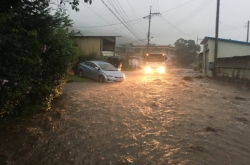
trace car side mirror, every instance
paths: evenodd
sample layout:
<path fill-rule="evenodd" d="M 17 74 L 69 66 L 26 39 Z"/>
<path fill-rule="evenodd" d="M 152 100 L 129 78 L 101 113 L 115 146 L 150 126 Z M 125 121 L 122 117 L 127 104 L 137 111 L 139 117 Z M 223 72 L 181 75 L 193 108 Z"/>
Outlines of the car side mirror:
<path fill-rule="evenodd" d="M 99 70 L 101 69 L 97 67 L 93 67 L 97 70 Z"/>

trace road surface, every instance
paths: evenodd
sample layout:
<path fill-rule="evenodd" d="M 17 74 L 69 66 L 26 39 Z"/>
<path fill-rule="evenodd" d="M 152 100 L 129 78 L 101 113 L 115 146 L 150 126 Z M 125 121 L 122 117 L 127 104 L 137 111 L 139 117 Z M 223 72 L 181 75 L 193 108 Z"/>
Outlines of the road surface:
<path fill-rule="evenodd" d="M 93 82 L 79 83 L 75 82 L 67 84 L 63 95 L 54 102 L 52 111 L 44 114 L 39 114 L 35 116 L 17 120 L 4 122 L 1 128 L 0 164 L 23 164 L 78 165 L 83 164 L 104 165 L 135 164 L 140 165 L 165 164 L 174 165 L 224 165 L 246 165 L 250 164 L 250 95 L 248 89 L 240 89 L 227 84 L 203 77 L 198 73 L 191 70 L 173 69 L 170 74 L 160 75 L 155 74 L 146 75 L 140 70 L 126 73 L 126 81 L 119 83 L 103 83 Z"/>

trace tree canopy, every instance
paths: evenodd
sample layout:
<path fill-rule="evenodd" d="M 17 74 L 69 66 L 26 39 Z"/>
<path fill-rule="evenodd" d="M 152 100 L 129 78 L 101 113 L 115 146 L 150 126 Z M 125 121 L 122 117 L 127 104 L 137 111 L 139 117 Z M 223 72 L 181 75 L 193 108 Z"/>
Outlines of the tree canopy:
<path fill-rule="evenodd" d="M 71 5 L 72 9 L 76 11 L 79 11 L 79 8 L 78 8 L 80 0 L 59 0 L 61 1 L 55 0 L 48 0 L 51 2 L 49 3 L 55 5 L 60 9 L 65 9 L 65 6 L 67 3 Z M 91 4 L 92 2 L 92 0 L 84 0 L 84 3 L 88 3 Z"/>
<path fill-rule="evenodd" d="M 200 45 L 197 44 L 196 45 L 194 40 L 187 40 L 180 38 L 174 44 L 177 50 L 176 49 L 177 60 L 177 64 L 181 66 L 187 67 L 191 65 L 191 64 L 195 62 L 197 54 L 200 50 Z"/>
<path fill-rule="evenodd" d="M 31 114 L 38 111 L 51 109 L 50 108 L 51 101 L 62 93 L 64 85 L 66 81 L 67 71 L 76 60 L 79 53 L 76 42 L 74 42 L 70 36 L 73 34 L 68 29 L 72 24 L 72 22 L 64 11 L 65 10 L 60 10 L 53 15 L 51 15 L 51 3 L 57 0 L 4 0 L 1 2 L 0 13 L 0 98 L 0 117 L 6 116 Z M 79 4 L 79 0 L 60 0 L 61 4 L 69 3 L 73 9 L 77 11 L 77 5 Z M 85 2 L 91 2 L 91 0 L 85 0 Z"/>

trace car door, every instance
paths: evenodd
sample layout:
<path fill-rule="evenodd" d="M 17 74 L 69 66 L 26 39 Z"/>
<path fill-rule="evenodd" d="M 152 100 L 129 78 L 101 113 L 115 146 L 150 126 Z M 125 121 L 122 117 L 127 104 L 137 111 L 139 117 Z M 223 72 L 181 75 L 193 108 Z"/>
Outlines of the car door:
<path fill-rule="evenodd" d="M 96 64 L 91 62 L 91 66 L 89 72 L 89 76 L 94 79 L 97 80 L 98 80 L 100 72 L 97 68 L 99 68 Z"/>
<path fill-rule="evenodd" d="M 90 72 L 89 74 L 91 66 L 91 62 L 86 61 L 85 63 L 84 61 L 85 66 L 84 64 L 83 70 L 84 74 L 86 77 L 90 77 Z"/>

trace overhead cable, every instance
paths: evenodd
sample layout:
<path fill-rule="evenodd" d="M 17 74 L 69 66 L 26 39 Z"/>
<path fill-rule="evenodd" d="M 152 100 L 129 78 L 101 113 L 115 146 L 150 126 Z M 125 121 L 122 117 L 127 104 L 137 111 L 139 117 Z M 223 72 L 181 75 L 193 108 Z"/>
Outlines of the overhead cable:
<path fill-rule="evenodd" d="M 111 12 L 124 26 L 138 39 L 143 43 L 144 43 L 134 32 L 129 29 L 125 23 L 124 24 L 122 20 L 121 22 L 121 20 L 109 7 L 103 0 L 101 0 L 102 2 Z"/>

